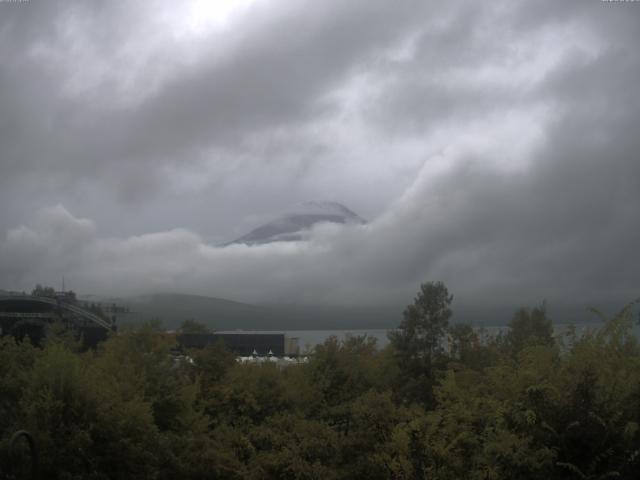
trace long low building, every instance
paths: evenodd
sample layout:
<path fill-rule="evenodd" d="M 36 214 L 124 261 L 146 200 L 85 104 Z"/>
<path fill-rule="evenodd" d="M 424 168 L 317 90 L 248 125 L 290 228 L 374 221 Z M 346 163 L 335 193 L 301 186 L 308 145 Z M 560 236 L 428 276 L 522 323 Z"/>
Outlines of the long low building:
<path fill-rule="evenodd" d="M 298 356 L 300 352 L 298 338 L 290 337 L 283 333 L 242 331 L 234 331 L 230 332 L 200 333 L 183 333 L 177 335 L 177 341 L 184 348 L 201 348 L 221 342 L 227 348 L 238 356 L 274 356 L 278 357 L 291 356 L 289 357 Z"/>

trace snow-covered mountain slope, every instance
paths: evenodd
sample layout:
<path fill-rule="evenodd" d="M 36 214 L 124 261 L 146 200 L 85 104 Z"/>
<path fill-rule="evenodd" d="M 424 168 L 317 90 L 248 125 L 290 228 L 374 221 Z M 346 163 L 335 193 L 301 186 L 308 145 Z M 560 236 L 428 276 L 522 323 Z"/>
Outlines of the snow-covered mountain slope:
<path fill-rule="evenodd" d="M 343 224 L 365 224 L 365 220 L 343 205 L 335 202 L 311 201 L 302 204 L 274 220 L 258 227 L 241 237 L 227 244 L 241 244 L 254 245 L 270 243 L 278 241 L 298 241 L 303 239 L 304 231 L 319 223 L 325 222 Z"/>

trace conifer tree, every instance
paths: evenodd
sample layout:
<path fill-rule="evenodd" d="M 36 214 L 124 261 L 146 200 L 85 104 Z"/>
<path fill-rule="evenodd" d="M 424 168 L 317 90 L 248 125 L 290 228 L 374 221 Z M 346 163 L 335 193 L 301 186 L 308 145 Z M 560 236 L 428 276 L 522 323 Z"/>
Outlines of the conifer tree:
<path fill-rule="evenodd" d="M 403 377 L 399 386 L 401 396 L 408 400 L 416 400 L 429 405 L 433 403 L 434 361 L 442 349 L 442 341 L 447 330 L 449 320 L 452 314 L 450 307 L 453 297 L 443 282 L 437 281 L 422 284 L 413 304 L 407 306 L 403 314 L 404 317 L 398 329 L 390 333 L 389 337 L 395 351 L 397 361 Z"/>

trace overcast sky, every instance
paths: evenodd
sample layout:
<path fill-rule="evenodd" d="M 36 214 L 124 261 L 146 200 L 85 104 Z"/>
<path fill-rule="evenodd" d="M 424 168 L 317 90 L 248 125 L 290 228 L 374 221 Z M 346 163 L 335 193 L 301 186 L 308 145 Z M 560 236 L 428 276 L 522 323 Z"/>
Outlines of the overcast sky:
<path fill-rule="evenodd" d="M 628 301 L 640 296 L 640 2 L 605 2 L 597 0 L 396 1 L 382 0 L 42 1 L 0 2 L 0 288 L 28 290 L 37 282 L 59 285 L 62 275 L 78 293 L 133 294 L 160 291 L 193 293 L 253 302 L 290 301 L 325 303 L 375 304 L 410 300 L 423 280 L 444 280 L 458 299 L 469 304 L 553 302 Z M 339 201 L 369 221 L 365 226 L 320 225 L 305 242 L 253 246 L 219 246 L 306 200 Z"/>

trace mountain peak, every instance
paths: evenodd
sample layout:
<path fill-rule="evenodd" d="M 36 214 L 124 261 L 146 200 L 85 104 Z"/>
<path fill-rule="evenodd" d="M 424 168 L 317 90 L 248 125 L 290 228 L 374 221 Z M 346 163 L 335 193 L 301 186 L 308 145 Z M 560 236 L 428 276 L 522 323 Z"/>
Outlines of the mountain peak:
<path fill-rule="evenodd" d="M 303 239 L 303 232 L 311 228 L 318 223 L 361 224 L 367 223 L 359 215 L 340 203 L 329 201 L 315 201 L 304 202 L 295 206 L 290 210 L 274 220 L 256 228 L 245 235 L 227 244 L 238 244 L 255 245 L 271 243 L 281 241 L 299 241 Z"/>
<path fill-rule="evenodd" d="M 339 215 L 349 219 L 354 223 L 366 223 L 364 219 L 363 219 L 354 212 L 342 204 L 337 202 L 329 201 L 312 200 L 300 203 L 287 213 L 289 215 L 295 214 L 300 215 Z"/>

